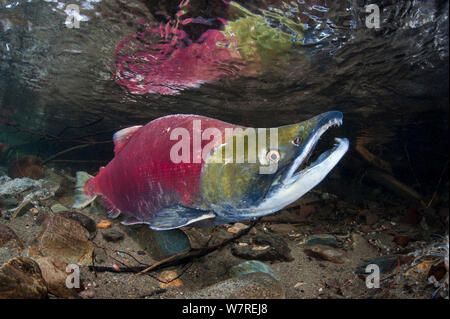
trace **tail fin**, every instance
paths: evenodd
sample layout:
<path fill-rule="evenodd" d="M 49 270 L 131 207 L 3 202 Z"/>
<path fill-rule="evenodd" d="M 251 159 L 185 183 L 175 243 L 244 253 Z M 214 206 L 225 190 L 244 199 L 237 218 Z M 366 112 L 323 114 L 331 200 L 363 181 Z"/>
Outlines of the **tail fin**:
<path fill-rule="evenodd" d="M 93 201 L 95 200 L 96 196 L 97 195 L 86 194 L 85 191 L 85 186 L 88 181 L 94 177 L 83 171 L 80 171 L 76 173 L 76 181 L 74 197 L 74 203 L 72 207 L 72 208 L 81 209 L 87 206 Z"/>

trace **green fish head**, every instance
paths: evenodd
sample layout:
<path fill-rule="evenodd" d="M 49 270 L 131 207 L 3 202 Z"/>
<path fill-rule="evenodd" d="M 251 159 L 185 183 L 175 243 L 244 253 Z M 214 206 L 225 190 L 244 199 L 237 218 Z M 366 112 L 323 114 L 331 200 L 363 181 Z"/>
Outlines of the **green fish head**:
<path fill-rule="evenodd" d="M 336 139 L 338 143 L 334 148 L 322 154 L 314 163 L 298 172 L 298 168 L 308 159 L 321 135 L 332 126 L 342 124 L 343 114 L 338 111 L 331 111 L 299 123 L 273 128 L 243 128 L 225 130 L 225 138 L 224 143 L 217 147 L 206 157 L 202 172 L 202 194 L 204 199 L 220 218 L 221 222 L 232 222 L 266 215 L 277 211 L 295 201 L 318 184 L 326 176 L 342 157 L 348 149 L 348 139 Z"/>

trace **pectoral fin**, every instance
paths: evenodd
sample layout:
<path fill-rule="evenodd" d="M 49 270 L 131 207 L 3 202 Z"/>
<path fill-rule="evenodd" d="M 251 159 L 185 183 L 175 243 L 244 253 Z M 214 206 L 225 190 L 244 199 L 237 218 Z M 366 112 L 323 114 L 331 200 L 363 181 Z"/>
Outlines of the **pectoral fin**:
<path fill-rule="evenodd" d="M 190 224 L 209 219 L 215 218 L 215 214 L 209 211 L 181 206 L 177 205 L 172 207 L 166 208 L 157 213 L 154 219 L 150 224 L 150 228 L 156 230 L 168 230 L 186 226 Z"/>

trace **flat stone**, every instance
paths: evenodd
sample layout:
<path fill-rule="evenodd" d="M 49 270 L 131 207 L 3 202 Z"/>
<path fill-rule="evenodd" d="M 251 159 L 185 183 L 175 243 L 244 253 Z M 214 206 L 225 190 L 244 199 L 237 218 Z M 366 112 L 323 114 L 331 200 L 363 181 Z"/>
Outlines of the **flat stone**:
<path fill-rule="evenodd" d="M 312 257 L 320 259 L 329 261 L 334 263 L 341 264 L 345 263 L 348 259 L 344 251 L 329 246 L 321 245 L 315 245 L 304 249 L 305 254 Z"/>
<path fill-rule="evenodd" d="M 230 274 L 233 276 L 240 276 L 256 272 L 262 272 L 271 275 L 274 279 L 279 280 L 279 278 L 271 268 L 266 264 L 262 262 L 254 260 L 250 260 L 252 261 L 247 261 L 234 266 L 230 269 Z"/>
<path fill-rule="evenodd" d="M 81 282 L 78 288 L 68 288 L 66 284 L 66 280 L 70 274 L 70 272 L 66 272 L 66 268 L 68 264 L 56 258 L 50 257 L 41 257 L 35 259 L 40 268 L 44 279 L 48 286 L 48 291 L 53 294 L 60 297 L 73 297 L 77 295 L 77 293 L 81 292 L 84 288 Z"/>
<path fill-rule="evenodd" d="M 22 249 L 24 248 L 21 240 L 11 228 L 5 225 L 0 224 L 0 247 L 2 247 L 12 249 Z"/>
<path fill-rule="evenodd" d="M 191 246 L 188 238 L 182 230 L 178 229 L 163 231 L 157 231 L 149 229 L 147 225 L 136 225 L 127 227 L 128 233 L 149 255 L 158 260 L 161 260 L 182 252 L 190 250 Z"/>
<path fill-rule="evenodd" d="M 117 242 L 123 240 L 124 236 L 125 235 L 116 230 L 112 229 L 111 229 L 102 233 L 103 238 L 107 241 L 110 242 Z"/>
<path fill-rule="evenodd" d="M 285 241 L 280 238 L 270 237 L 266 235 L 256 235 L 252 240 L 252 245 L 243 246 L 238 244 L 234 244 L 231 250 L 232 254 L 236 256 L 244 259 L 257 260 L 266 260 L 273 261 L 277 260 L 284 261 L 292 261 L 293 257 L 291 256 L 289 248 Z"/>
<path fill-rule="evenodd" d="M 19 203 L 17 199 L 13 197 L 8 197 L 10 198 L 7 198 L 0 200 L 0 207 L 4 208 L 5 209 L 11 209 L 16 207 L 20 204 Z"/>
<path fill-rule="evenodd" d="M 327 234 L 316 234 L 318 235 L 313 235 L 308 238 L 305 244 L 305 248 L 306 247 L 317 245 L 323 245 L 332 247 L 337 248 L 339 247 L 338 243 L 335 237 L 335 236 Z"/>
<path fill-rule="evenodd" d="M 43 278 L 39 265 L 32 259 L 25 257 L 18 257 L 10 260 L 1 267 L 0 268 L 0 299 L 7 299 L 11 298 L 18 299 L 42 299 L 46 298 L 48 292 L 46 283 Z"/>
<path fill-rule="evenodd" d="M 38 246 L 34 249 L 30 249 L 30 254 L 32 255 L 37 253 L 41 256 L 55 257 L 69 264 L 80 264 L 84 265 L 92 263 L 92 255 L 94 248 L 93 244 L 89 239 L 90 234 L 87 229 L 82 226 L 76 221 L 57 214 L 47 217 L 43 224 L 43 228 L 37 238 Z"/>
<path fill-rule="evenodd" d="M 69 210 L 66 207 L 58 203 L 57 203 L 51 206 L 51 208 L 52 212 L 55 213 L 66 211 Z"/>
<path fill-rule="evenodd" d="M 272 276 L 266 273 L 260 272 L 255 272 L 231 278 L 202 289 L 196 292 L 183 294 L 182 298 L 193 299 L 280 299 L 285 298 L 284 292 L 279 282 Z"/>
<path fill-rule="evenodd" d="M 268 225 L 269 230 L 274 233 L 289 233 L 294 232 L 296 231 L 296 227 L 290 224 L 273 224 L 269 226 Z"/>

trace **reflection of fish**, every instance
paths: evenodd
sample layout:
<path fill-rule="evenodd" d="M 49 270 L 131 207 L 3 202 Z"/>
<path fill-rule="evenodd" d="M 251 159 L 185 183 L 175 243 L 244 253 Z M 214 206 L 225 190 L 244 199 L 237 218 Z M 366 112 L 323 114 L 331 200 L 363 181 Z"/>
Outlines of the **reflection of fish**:
<path fill-rule="evenodd" d="M 82 172 L 77 173 L 77 188 L 75 208 L 84 207 L 100 194 L 110 208 L 109 217 L 117 217 L 121 212 L 130 217 L 124 224 L 148 223 L 152 229 L 160 230 L 177 228 L 201 221 L 203 225 L 214 225 L 246 220 L 276 212 L 299 198 L 318 184 L 332 170 L 348 149 L 348 139 L 336 139 L 337 143 L 334 148 L 324 153 L 307 168 L 305 164 L 321 135 L 330 127 L 342 123 L 342 113 L 333 110 L 303 122 L 274 129 L 260 129 L 254 130 L 257 144 L 252 144 L 250 130 L 217 120 L 195 115 L 173 115 L 157 119 L 144 126 L 136 126 L 119 131 L 114 136 L 116 157 L 93 178 Z M 180 162 L 180 149 L 194 152 Z M 275 168 L 271 174 L 261 174 L 261 167 Z M 244 155 L 239 161 L 238 145 L 243 145 Z M 256 147 L 255 160 L 250 161 L 252 145 Z M 277 131 L 277 144 L 271 143 L 272 133 Z M 233 130 L 233 139 L 226 139 L 227 132 Z M 200 138 L 195 135 L 201 131 Z M 197 145 L 200 152 L 195 153 Z"/>

